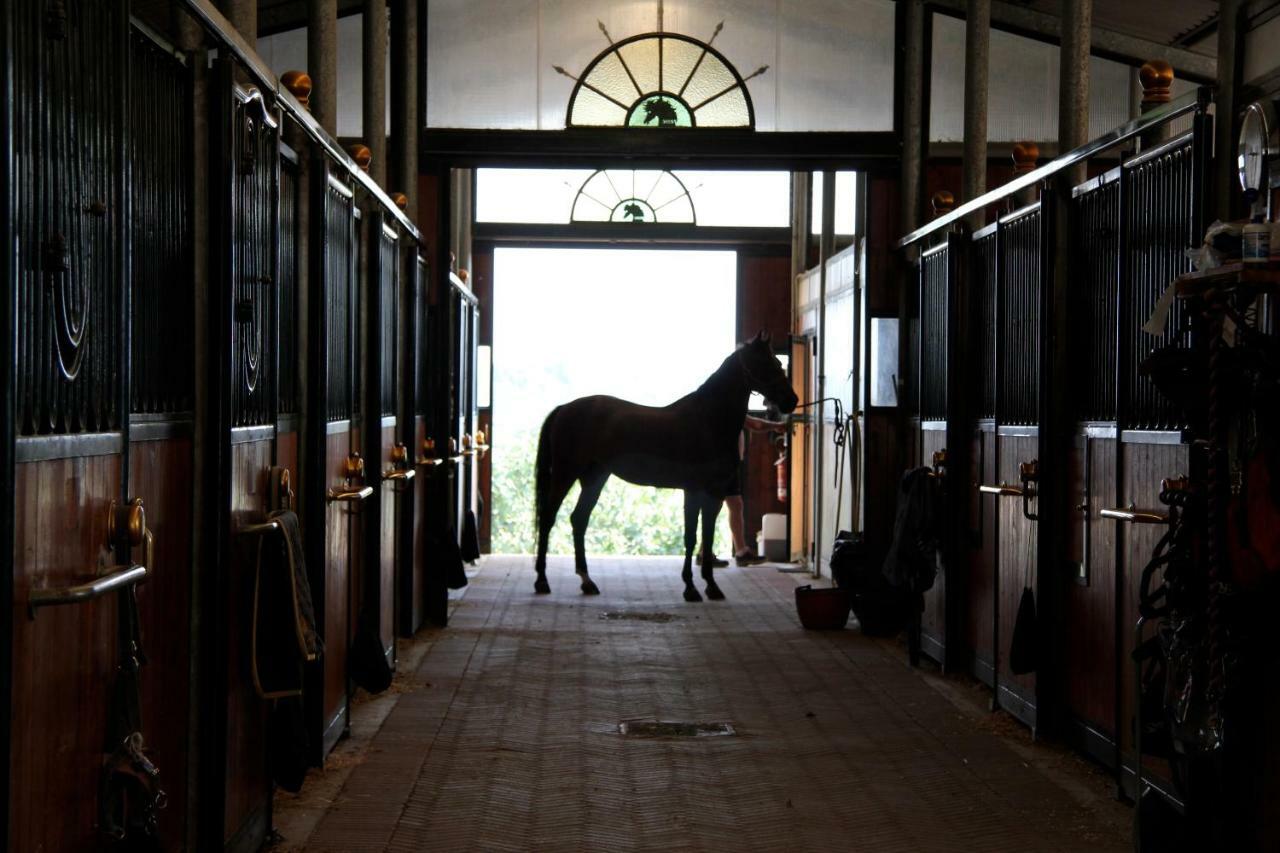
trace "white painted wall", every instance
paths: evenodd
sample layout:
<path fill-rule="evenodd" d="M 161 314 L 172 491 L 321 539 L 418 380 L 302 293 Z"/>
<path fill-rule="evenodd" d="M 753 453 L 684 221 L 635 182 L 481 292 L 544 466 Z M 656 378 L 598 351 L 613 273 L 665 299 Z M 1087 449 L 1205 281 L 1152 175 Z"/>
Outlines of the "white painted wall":
<path fill-rule="evenodd" d="M 1058 138 L 1059 79 L 1059 48 L 1055 45 L 993 29 L 990 42 L 988 140 L 1004 142 L 1024 141 L 1056 142 Z M 950 142 L 963 140 L 964 45 L 965 21 L 938 13 L 933 19 L 930 127 L 930 141 Z M 1132 72 L 1130 66 L 1093 56 L 1090 63 L 1090 138 L 1094 138 L 1129 119 Z"/>
<path fill-rule="evenodd" d="M 1245 34 L 1245 48 L 1243 68 L 1243 79 L 1247 84 L 1280 69 L 1280 15 L 1262 24 Z"/>
<path fill-rule="evenodd" d="M 362 101 L 363 54 L 362 33 L 362 14 L 339 17 L 337 31 L 338 50 L 337 133 L 339 137 L 361 137 L 363 124 Z M 278 76 L 289 70 L 307 70 L 307 29 L 301 28 L 258 39 L 257 51 Z M 387 127 L 390 128 L 390 61 L 388 50 L 387 73 Z"/>
<path fill-rule="evenodd" d="M 719 21 L 725 26 L 713 44 L 744 77 L 765 64 L 769 71 L 747 83 L 760 130 L 890 130 L 892 125 L 895 4 L 889 0 L 664 0 L 663 29 L 703 40 L 710 39 Z M 553 71 L 556 64 L 577 75 L 609 44 L 597 25 L 603 21 L 615 41 L 657 30 L 657 0 L 429 0 L 428 126 L 545 129 L 563 128 L 573 81 Z"/>

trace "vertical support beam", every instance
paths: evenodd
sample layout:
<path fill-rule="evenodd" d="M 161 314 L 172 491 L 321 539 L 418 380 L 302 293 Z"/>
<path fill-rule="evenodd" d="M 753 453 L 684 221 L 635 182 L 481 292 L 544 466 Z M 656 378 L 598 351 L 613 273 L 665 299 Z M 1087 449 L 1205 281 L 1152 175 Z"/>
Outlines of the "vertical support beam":
<path fill-rule="evenodd" d="M 386 188 L 387 168 L 386 114 L 387 79 L 386 74 L 388 33 L 386 0 L 365 0 L 362 21 L 363 48 L 362 101 L 363 112 L 362 135 L 371 152 L 370 176 L 382 187 Z"/>
<path fill-rule="evenodd" d="M 319 124 L 331 135 L 336 136 L 337 103 L 336 98 L 337 74 L 337 0 L 308 0 L 307 54 L 308 72 L 312 80 L 311 111 Z"/>
<path fill-rule="evenodd" d="M 387 175 L 390 189 L 403 193 L 407 199 L 406 213 L 411 221 L 418 222 L 418 156 L 420 133 L 418 90 L 418 0 L 392 0 L 391 11 L 391 124 L 391 150 Z"/>
<path fill-rule="evenodd" d="M 835 226 L 836 172 L 827 169 L 822 175 L 822 195 L 821 226 L 819 242 L 819 285 L 817 339 L 817 395 L 819 400 L 825 400 L 825 351 L 827 335 L 826 318 L 827 296 L 827 263 L 834 250 Z M 822 402 L 816 408 L 816 420 L 814 436 L 814 453 L 815 475 L 813 486 L 814 492 L 814 527 L 813 533 L 814 550 L 812 572 L 815 577 L 820 575 L 822 554 L 824 545 L 822 533 L 825 515 L 823 488 L 824 480 L 823 450 L 826 434 L 826 403 Z"/>
<path fill-rule="evenodd" d="M 16 350 L 18 260 L 16 222 L 19 215 L 15 175 L 17 161 L 13 136 L 16 117 L 14 74 L 14 24 L 15 4 L 7 3 L 0 10 L 0 237 L 3 241 L 3 270 L 0 274 L 0 351 L 6 355 L 0 362 L 0 482 L 10 485 L 0 490 L 0 552 L 8 562 L 13 560 L 15 513 L 14 497 L 16 420 L 15 399 L 17 359 L 12 355 Z M 11 729 L 12 710 L 13 618 L 6 618 L 0 628 L 0 642 L 6 650 L 0 658 L 0 767 L 5 768 L 0 778 L 0 837 L 7 846 L 10 835 L 10 759 L 13 736 Z M 12 568 L 0 577 L 0 613 L 13 614 L 14 572 Z"/>
<path fill-rule="evenodd" d="M 1240 21 L 1243 5 L 1241 0 L 1221 0 L 1219 5 L 1217 90 L 1215 103 L 1216 133 L 1215 140 L 1214 195 L 1217 220 L 1228 221 L 1234 218 L 1238 193 L 1235 158 L 1230 153 L 1235 151 L 1239 124 L 1239 87 L 1243 69 L 1243 56 Z"/>
<path fill-rule="evenodd" d="M 257 34 L 258 0 L 224 0 L 221 4 L 225 16 L 251 48 L 257 49 Z"/>
<path fill-rule="evenodd" d="M 1092 0 L 1061 0 L 1060 92 L 1059 113 L 1059 153 L 1065 153 L 1083 145 L 1089 138 L 1090 52 L 1091 48 Z M 1068 170 L 1067 179 L 1072 186 L 1083 182 L 1085 175 L 1085 163 L 1080 163 Z"/>
<path fill-rule="evenodd" d="M 173 9 L 177 48 L 190 56 L 191 90 L 191 173 L 186 179 L 190 182 L 192 251 L 189 266 L 193 291 L 195 376 L 207 377 L 209 369 L 210 326 L 200 318 L 210 317 L 210 232 L 209 205 L 210 145 L 209 122 L 210 108 L 208 59 L 202 26 L 180 6 Z M 209 669 L 203 643 L 208 630 L 207 620 L 216 616 L 207 612 L 204 596 L 192 595 L 189 616 L 189 695 L 187 729 L 190 738 L 186 781 L 185 850 L 201 850 L 203 803 L 209 794 L 203 784 L 214 777 L 209 768 L 225 758 L 225 751 L 199 735 L 214 728 L 209 707 L 205 705 Z M 208 381 L 198 381 L 193 390 L 194 407 L 192 469 L 192 518 L 202 520 L 191 527 L 191 590 L 209 589 L 210 562 L 205 520 L 212 517 L 218 498 L 206 450 L 211 447 L 209 409 L 211 405 Z"/>
<path fill-rule="evenodd" d="M 924 96 L 925 40 L 924 11 L 922 0 L 903 0 L 904 30 L 900 36 L 903 47 L 902 76 L 901 80 L 903 104 L 901 133 L 903 141 L 901 181 L 901 233 L 905 235 L 920 225 L 922 184 L 925 145 Z"/>
<path fill-rule="evenodd" d="M 1041 318 L 1039 492 L 1036 591 L 1038 618 L 1036 695 L 1037 701 L 1037 735 L 1054 732 L 1060 721 L 1059 711 L 1064 705 L 1064 686 L 1059 675 L 1065 667 L 1066 614 L 1064 604 L 1072 576 L 1065 561 L 1070 531 L 1069 470 L 1074 423 L 1069 386 L 1069 288 L 1072 282 L 1072 187 L 1086 178 L 1084 162 L 1055 176 L 1052 188 L 1042 193 L 1042 249 Z M 1092 0 L 1061 0 L 1062 32 L 1060 62 L 1059 152 L 1071 151 L 1088 140 L 1089 73 Z"/>
<path fill-rule="evenodd" d="M 431 315 L 428 342 L 429 386 L 428 435 L 435 439 L 439 454 L 447 455 L 451 424 L 451 397 L 450 388 L 454 342 L 452 332 L 450 221 L 452 186 L 451 170 L 445 165 L 434 168 L 436 191 L 436 229 L 433 255 L 429 262 Z M 441 553 L 445 536 L 457 536 L 457 531 L 451 531 L 451 494 L 456 483 L 450 474 L 454 466 L 447 463 L 436 470 L 428 480 L 425 522 L 429 544 L 426 584 L 425 618 L 434 625 L 445 627 L 448 620 L 448 592 Z"/>
<path fill-rule="evenodd" d="M 963 181 L 962 202 L 967 202 L 986 193 L 987 127 L 988 85 L 991 0 L 968 0 L 966 19 L 966 37 L 964 101 Z M 978 211 L 970 217 L 970 225 L 976 228 L 982 224 L 982 212 Z"/>

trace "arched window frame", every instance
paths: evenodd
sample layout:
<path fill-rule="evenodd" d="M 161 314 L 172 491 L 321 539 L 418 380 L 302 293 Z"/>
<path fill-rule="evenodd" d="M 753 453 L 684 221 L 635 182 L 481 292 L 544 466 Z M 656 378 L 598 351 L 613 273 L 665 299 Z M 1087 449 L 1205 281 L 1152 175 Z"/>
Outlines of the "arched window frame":
<path fill-rule="evenodd" d="M 649 32 L 631 36 L 610 44 L 608 48 L 598 53 L 576 78 L 567 104 L 565 122 L 565 128 L 629 127 L 628 119 L 639 104 L 651 97 L 660 94 L 678 101 L 688 109 L 692 122 L 690 128 L 665 128 L 684 130 L 697 129 L 696 110 L 736 89 L 741 89 L 747 110 L 747 122 L 742 125 L 722 125 L 716 127 L 755 129 L 754 104 L 746 80 L 726 57 L 709 43 L 682 34 L 667 32 Z M 659 89 L 641 94 L 629 107 L 587 83 L 593 71 L 611 54 L 616 54 L 622 62 L 621 49 L 631 44 L 648 39 L 659 39 Z M 675 40 L 694 45 L 705 54 L 696 65 L 678 92 L 667 91 L 663 85 L 663 40 Z M 687 103 L 683 97 L 684 90 L 699 70 L 707 54 L 723 65 L 733 75 L 734 83 L 714 96 L 699 103 L 696 107 Z M 618 125 L 590 125 L 574 124 L 572 117 L 577 98 L 584 87 L 616 104 L 624 111 L 623 119 Z M 766 66 L 750 76 L 755 76 L 767 70 Z"/>

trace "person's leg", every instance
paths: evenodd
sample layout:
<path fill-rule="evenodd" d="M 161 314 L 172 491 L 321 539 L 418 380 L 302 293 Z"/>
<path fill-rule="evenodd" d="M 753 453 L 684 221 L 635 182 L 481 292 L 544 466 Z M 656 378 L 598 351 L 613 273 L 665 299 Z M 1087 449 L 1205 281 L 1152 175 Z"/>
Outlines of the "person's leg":
<path fill-rule="evenodd" d="M 728 512 L 729 523 L 735 556 L 741 556 L 749 551 L 745 538 L 744 529 L 744 508 L 742 495 L 728 495 L 724 500 L 724 505 Z"/>

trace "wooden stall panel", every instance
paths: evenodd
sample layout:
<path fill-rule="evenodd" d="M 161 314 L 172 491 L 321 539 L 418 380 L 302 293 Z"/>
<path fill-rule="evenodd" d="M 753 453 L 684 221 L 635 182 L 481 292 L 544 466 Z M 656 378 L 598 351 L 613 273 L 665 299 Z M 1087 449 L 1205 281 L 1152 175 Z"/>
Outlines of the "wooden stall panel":
<path fill-rule="evenodd" d="M 267 484 L 272 455 L 272 443 L 269 439 L 233 443 L 231 511 L 232 537 L 227 619 L 227 686 L 226 793 L 224 841 L 265 830 L 271 796 L 271 782 L 267 772 L 266 753 L 266 733 L 267 705 L 256 693 L 249 670 L 249 646 L 251 631 L 253 584 L 257 555 L 257 537 L 236 535 L 241 526 L 262 522 L 268 510 Z"/>
<path fill-rule="evenodd" d="M 322 762 L 347 726 L 348 698 L 347 662 L 349 646 L 353 629 L 353 594 L 356 588 L 358 545 L 353 517 L 356 510 L 348 503 L 329 501 L 325 510 L 324 559 L 319 578 L 313 578 L 313 587 L 318 586 L 324 590 L 323 614 L 321 620 L 325 650 L 322 661 L 323 685 L 321 697 L 320 748 L 317 760 Z M 329 478 L 322 488 L 343 488 L 346 484 L 346 465 L 352 446 L 359 446 L 348 423 L 330 423 L 324 469 Z"/>
<path fill-rule="evenodd" d="M 993 638 L 994 599 L 996 584 L 998 498 L 978 494 L 971 503 L 966 584 L 967 593 L 961 619 L 965 622 L 963 632 L 971 658 L 971 671 L 976 678 L 989 685 L 993 684 L 994 661 Z M 984 425 L 975 431 L 971 459 L 973 466 L 970 489 L 982 483 L 995 483 L 998 479 L 996 468 L 996 434 L 992 425 Z"/>
<path fill-rule="evenodd" d="M 144 501 L 147 525 L 154 537 L 154 561 L 148 581 L 137 592 L 143 647 L 148 659 L 142 678 L 143 731 L 162 775 L 162 784 L 171 805 L 159 813 L 161 838 L 173 843 L 182 837 L 189 741 L 188 728 L 191 629 L 189 616 L 191 609 L 192 439 L 183 437 L 165 440 L 132 442 L 130 453 L 130 492 Z"/>
<path fill-rule="evenodd" d="M 1116 524 L 1100 516 L 1100 509 L 1116 506 L 1116 439 L 1077 436 L 1070 466 L 1073 475 L 1070 494 L 1072 515 L 1069 564 L 1077 569 L 1076 581 L 1068 587 L 1066 603 L 1066 697 L 1070 711 L 1076 722 L 1086 727 L 1086 736 L 1096 740 L 1096 734 L 1112 741 L 1115 732 L 1116 670 Z M 1095 742 L 1095 749 L 1105 745 Z"/>
<path fill-rule="evenodd" d="M 946 648 L 946 571 L 939 571 L 936 577 L 934 585 L 924 596 L 924 609 L 921 620 L 922 651 L 940 663 L 944 663 Z M 943 450 L 946 445 L 946 429 L 922 429 L 921 434 L 922 459 L 931 461 L 934 452 Z M 948 485 L 938 484 L 940 490 Z"/>
<path fill-rule="evenodd" d="M 1135 668 L 1131 656 L 1134 642 L 1133 629 L 1138 617 L 1138 603 L 1141 575 L 1157 543 L 1167 529 L 1165 525 L 1143 524 L 1125 524 L 1110 522 L 1118 528 L 1122 566 L 1120 625 L 1123 654 L 1121 662 L 1121 745 L 1127 765 L 1132 766 L 1132 727 Z M 1159 500 L 1161 479 L 1186 474 L 1189 469 L 1189 447 L 1181 444 L 1146 444 L 1125 442 L 1121 446 L 1119 497 L 1118 506 L 1163 513 L 1167 510 Z M 1145 772 L 1154 773 L 1159 779 L 1168 780 L 1170 776 L 1167 761 L 1149 757 L 1144 760 Z M 1146 636 L 1152 636 L 1155 627 L 1147 626 Z"/>
<path fill-rule="evenodd" d="M 1023 499 L 1004 495 L 998 499 L 999 527 L 998 565 L 999 569 L 998 594 L 999 705 L 1033 728 L 1035 724 L 1035 673 L 1015 675 L 1009 667 L 1010 648 L 1019 604 L 1025 588 L 1035 588 L 1037 572 L 1038 523 L 1025 517 Z M 1019 464 L 1038 459 L 1038 437 L 1023 435 L 1001 435 L 997 438 L 999 483 L 1021 484 Z M 1039 501 L 1031 499 L 1026 507 L 1034 515 Z"/>
<path fill-rule="evenodd" d="M 394 662 L 395 652 L 396 574 L 396 551 L 399 495 L 404 487 L 394 480 L 384 480 L 379 498 L 381 502 L 380 529 L 373 534 L 379 539 L 378 565 L 371 570 L 377 573 L 378 618 L 378 629 L 383 648 L 389 659 Z M 393 466 L 400 464 L 393 460 L 393 454 L 398 442 L 398 430 L 396 417 L 383 417 L 380 435 L 380 448 L 379 465 L 381 470 L 391 470 Z"/>
<path fill-rule="evenodd" d="M 118 654 L 116 627 L 117 598 L 113 595 L 83 604 L 40 608 L 32 618 L 28 608 L 31 590 L 80 584 L 96 572 L 116 562 L 107 545 L 110 501 L 120 490 L 120 457 L 111 455 L 25 463 L 16 465 L 13 633 L 13 725 L 12 750 L 9 850 L 88 851 L 98 849 L 98 792 L 113 680 Z"/>

